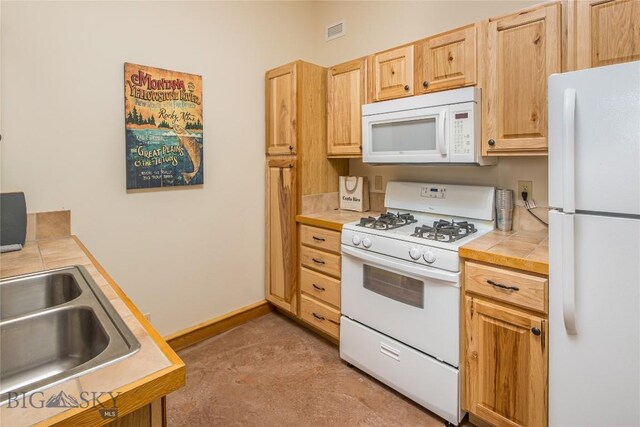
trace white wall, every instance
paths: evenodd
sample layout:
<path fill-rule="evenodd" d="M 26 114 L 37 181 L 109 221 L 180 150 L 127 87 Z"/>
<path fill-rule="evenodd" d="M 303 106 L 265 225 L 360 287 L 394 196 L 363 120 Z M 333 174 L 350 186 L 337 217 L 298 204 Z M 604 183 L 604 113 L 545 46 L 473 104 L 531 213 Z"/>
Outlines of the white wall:
<path fill-rule="evenodd" d="M 150 312 L 155 326 L 165 335 L 263 299 L 264 290 L 264 71 L 297 58 L 310 60 L 312 12 L 305 3 L 223 2 L 2 2 L 1 24 L 2 191 L 21 190 L 26 194 L 29 211 L 72 209 L 72 233 L 77 234 L 143 312 Z M 123 62 L 131 62 L 203 75 L 205 186 L 198 188 L 130 194 L 125 190 Z"/>
<path fill-rule="evenodd" d="M 328 66 L 473 21 L 523 7 L 527 3 L 494 1 L 364 2 L 4 2 L 0 2 L 2 100 L 1 191 L 24 190 L 30 212 L 72 209 L 72 228 L 144 313 L 149 311 L 160 332 L 166 335 L 264 298 L 264 71 L 299 58 Z M 127 193 L 125 189 L 123 78 L 123 62 L 131 62 L 203 75 L 204 94 L 204 151 L 205 185 L 199 188 Z M 352 170 L 358 174 L 383 174 L 386 178 L 506 185 L 518 178 L 534 179 L 534 190 L 546 188 L 546 160 L 503 160 L 498 168 L 372 168 L 352 160 Z M 348 35 L 327 44 L 323 40 L 324 25 L 346 17 Z"/>
<path fill-rule="evenodd" d="M 322 65 L 328 66 L 397 46 L 488 18 L 510 13 L 541 1 L 509 0 L 423 0 L 421 1 L 321 1 L 317 3 L 316 18 L 316 45 L 318 60 Z M 328 42 L 324 38 L 325 26 L 344 19 L 346 23 L 346 35 Z"/>
<path fill-rule="evenodd" d="M 476 0 L 472 1 L 384 1 L 380 2 L 330 1 L 320 2 L 317 10 L 316 49 L 319 60 L 326 67 L 419 39 L 487 18 L 507 14 L 540 2 L 536 1 L 490 1 Z M 498 166 L 480 168 L 471 166 L 463 167 L 416 166 L 366 166 L 359 160 L 350 160 L 350 173 L 356 175 L 368 175 L 372 183 L 374 175 L 381 175 L 385 184 L 387 180 L 404 180 L 443 183 L 494 185 L 499 187 L 517 189 L 517 180 L 532 180 L 535 201 L 540 205 L 547 205 L 547 158 L 520 158 L 500 158 Z M 326 26 L 344 19 L 346 23 L 346 35 L 325 43 L 323 35 Z"/>

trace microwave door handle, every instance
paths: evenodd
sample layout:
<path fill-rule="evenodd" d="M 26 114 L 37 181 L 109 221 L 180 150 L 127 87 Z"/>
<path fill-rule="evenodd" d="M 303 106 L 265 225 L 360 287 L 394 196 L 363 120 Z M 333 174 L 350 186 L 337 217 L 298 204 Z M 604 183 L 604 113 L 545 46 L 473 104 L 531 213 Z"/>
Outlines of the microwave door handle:
<path fill-rule="evenodd" d="M 342 255 L 349 255 L 361 260 L 369 263 L 374 266 L 384 267 L 400 274 L 411 274 L 420 278 L 431 278 L 449 282 L 455 282 L 458 287 L 458 281 L 459 273 L 453 273 L 444 271 L 440 271 L 427 266 L 418 265 L 414 266 L 408 262 L 400 262 L 383 258 L 362 250 L 353 248 L 342 244 Z"/>
<path fill-rule="evenodd" d="M 446 125 L 445 127 L 446 121 L 446 111 L 441 111 L 439 115 L 438 143 L 439 151 L 442 156 L 446 156 L 447 152 L 446 147 L 445 135 Z"/>

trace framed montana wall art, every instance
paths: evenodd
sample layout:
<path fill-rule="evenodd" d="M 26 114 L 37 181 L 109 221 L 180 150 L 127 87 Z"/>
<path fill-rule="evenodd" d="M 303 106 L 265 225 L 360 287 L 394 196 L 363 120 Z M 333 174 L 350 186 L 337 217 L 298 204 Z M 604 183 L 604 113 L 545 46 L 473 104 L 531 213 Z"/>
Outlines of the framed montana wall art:
<path fill-rule="evenodd" d="M 126 173 L 127 189 L 135 189 L 199 185 L 204 183 L 203 177 L 203 129 L 202 76 L 195 75 L 128 63 L 124 64 L 126 156 Z"/>

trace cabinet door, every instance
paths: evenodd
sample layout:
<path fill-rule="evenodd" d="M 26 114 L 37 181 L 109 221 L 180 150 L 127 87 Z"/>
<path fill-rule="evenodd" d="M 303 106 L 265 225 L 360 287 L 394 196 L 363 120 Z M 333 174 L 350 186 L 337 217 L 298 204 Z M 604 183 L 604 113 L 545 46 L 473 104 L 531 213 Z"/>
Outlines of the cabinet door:
<path fill-rule="evenodd" d="M 414 67 L 413 58 L 414 46 L 410 45 L 377 54 L 373 58 L 374 101 L 378 101 L 409 96 L 414 94 L 413 86 L 414 78 Z"/>
<path fill-rule="evenodd" d="M 485 124 L 485 135 L 483 142 L 483 150 L 485 154 L 509 155 L 546 154 L 547 148 L 547 78 L 553 73 L 560 72 L 561 62 L 560 3 L 556 3 L 494 20 L 490 20 L 486 25 L 487 36 L 485 81 L 483 97 Z"/>
<path fill-rule="evenodd" d="M 465 300 L 467 339 L 467 400 L 469 412 L 496 426 L 544 426 L 547 422 L 547 327 L 545 320 L 525 313 L 466 296 Z"/>
<path fill-rule="evenodd" d="M 575 45 L 577 69 L 581 69 L 632 61 L 640 60 L 640 1 L 634 0 L 583 0 L 579 1 L 573 0 L 570 10 L 575 12 Z"/>
<path fill-rule="evenodd" d="M 476 84 L 477 65 L 476 58 L 476 29 L 475 24 L 467 27 L 426 39 L 416 46 L 416 74 L 415 89 L 416 93 L 424 93 L 472 85 Z"/>
<path fill-rule="evenodd" d="M 279 307 L 295 314 L 296 310 L 296 274 L 297 258 L 296 247 L 297 243 L 295 221 L 297 198 L 296 158 L 290 157 L 288 158 L 272 158 L 267 160 L 266 193 L 266 227 L 267 231 L 266 242 L 266 288 L 267 300 Z"/>
<path fill-rule="evenodd" d="M 267 144 L 266 151 L 268 155 L 295 154 L 297 141 L 296 134 L 296 101 L 297 91 L 296 62 L 275 69 L 266 73 L 266 138 Z"/>
<path fill-rule="evenodd" d="M 337 157 L 361 157 L 361 106 L 365 103 L 366 93 L 366 82 L 367 68 L 366 59 L 360 59 L 332 67 L 328 71 L 327 124 L 328 156 Z"/>

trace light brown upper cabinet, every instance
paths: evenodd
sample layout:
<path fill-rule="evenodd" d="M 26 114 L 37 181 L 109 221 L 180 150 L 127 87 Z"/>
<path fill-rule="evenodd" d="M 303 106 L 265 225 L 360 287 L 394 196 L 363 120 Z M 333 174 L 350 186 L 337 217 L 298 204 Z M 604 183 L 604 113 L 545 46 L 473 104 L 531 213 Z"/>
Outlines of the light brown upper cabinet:
<path fill-rule="evenodd" d="M 361 157 L 361 106 L 366 102 L 367 84 L 367 62 L 366 57 L 329 68 L 327 74 L 327 140 L 328 146 L 327 150 L 328 157 Z"/>
<path fill-rule="evenodd" d="M 296 158 L 291 156 L 285 157 L 272 157 L 267 159 L 266 170 L 266 270 L 266 299 L 275 305 L 289 312 L 296 313 L 297 309 L 297 289 L 296 285 L 297 265 L 297 235 L 295 218 L 298 202 L 298 192 Z"/>
<path fill-rule="evenodd" d="M 291 63 L 267 72 L 266 77 L 266 154 L 271 155 L 295 154 L 297 142 L 296 133 L 296 114 L 297 80 L 296 63 Z"/>
<path fill-rule="evenodd" d="M 415 74 L 415 94 L 426 93 L 476 84 L 477 67 L 476 54 L 477 48 L 476 39 L 476 25 L 471 25 L 435 36 L 416 43 Z"/>
<path fill-rule="evenodd" d="M 565 67 L 567 71 L 640 60 L 640 0 L 572 0 L 566 4 L 567 12 L 567 62 Z"/>
<path fill-rule="evenodd" d="M 373 101 L 379 101 L 409 96 L 414 95 L 414 45 L 407 45 L 373 55 Z"/>
<path fill-rule="evenodd" d="M 486 45 L 481 52 L 485 54 L 483 96 L 483 153 L 490 155 L 545 155 L 547 150 L 547 79 L 552 73 L 561 72 L 561 3 L 552 3 L 525 10 L 519 13 L 483 22 L 483 29 L 487 37 L 480 36 L 480 40 L 486 40 Z"/>

